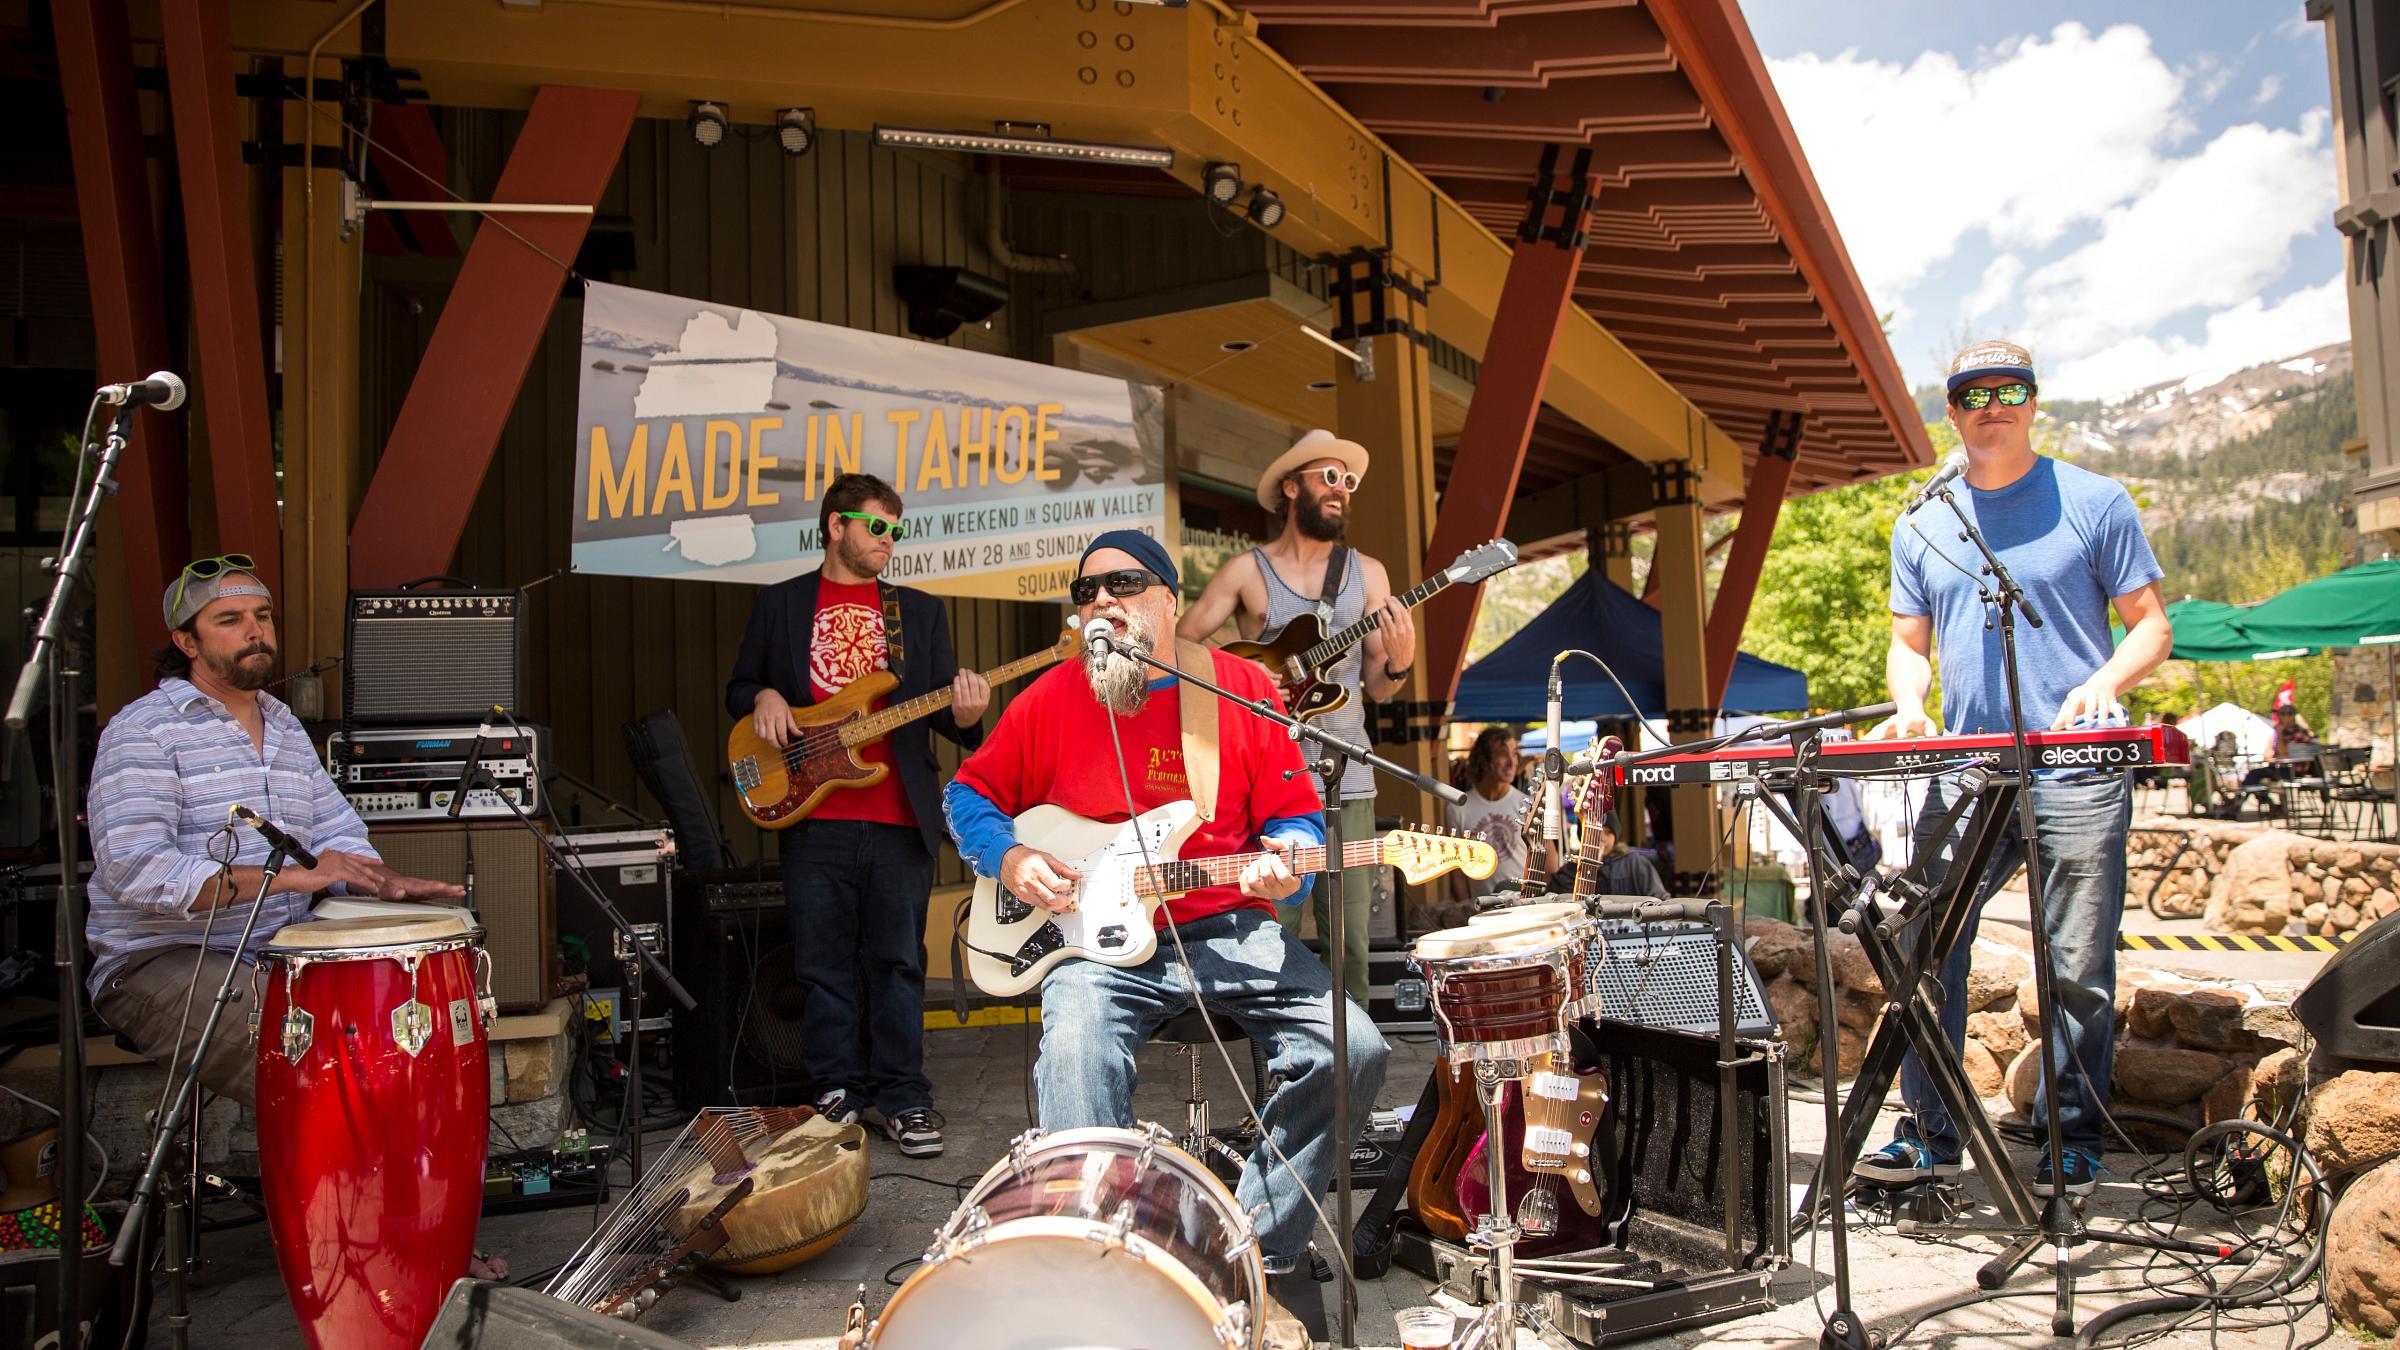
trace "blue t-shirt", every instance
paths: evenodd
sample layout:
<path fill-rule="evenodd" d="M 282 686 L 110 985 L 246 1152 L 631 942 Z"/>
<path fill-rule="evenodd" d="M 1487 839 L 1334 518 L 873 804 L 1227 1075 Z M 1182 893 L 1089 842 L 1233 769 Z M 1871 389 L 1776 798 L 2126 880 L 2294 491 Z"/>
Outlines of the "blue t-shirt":
<path fill-rule="evenodd" d="M 2021 586 L 2044 627 L 2035 630 L 2019 616 L 2016 630 L 2026 729 L 2048 728 L 2068 694 L 2095 673 L 2114 651 L 2109 602 L 2163 577 L 2127 491 L 2115 481 L 2051 458 L 2038 456 L 2030 472 L 1995 491 L 1969 487 L 1958 503 Z M 1932 616 L 1941 683 L 1942 723 L 1952 733 L 2004 732 L 2010 728 L 2000 632 L 1985 627 L 1991 609 L 1980 600 L 1982 556 L 1965 540 L 1950 507 L 1936 499 L 1896 524 L 1893 535 L 1890 608 L 1898 616 Z"/>

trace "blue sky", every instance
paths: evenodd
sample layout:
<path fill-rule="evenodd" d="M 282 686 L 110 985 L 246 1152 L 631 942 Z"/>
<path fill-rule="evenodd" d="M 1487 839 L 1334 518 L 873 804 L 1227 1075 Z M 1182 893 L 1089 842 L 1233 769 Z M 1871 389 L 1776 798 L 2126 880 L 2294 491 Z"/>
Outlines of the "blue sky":
<path fill-rule="evenodd" d="M 2046 395 L 2105 397 L 2150 383 L 2273 360 L 2347 337 L 2340 240 L 2329 221 L 2336 204 L 2324 27 L 2304 20 L 2300 0 L 2130 0 L 2079 7 L 2042 0 L 1991 8 L 1915 0 L 1743 0 L 1746 15 L 1876 308 L 1892 312 L 1893 350 L 1912 386 L 1937 378 L 1943 358 L 1965 339 L 2012 336 L 2035 348 Z"/>

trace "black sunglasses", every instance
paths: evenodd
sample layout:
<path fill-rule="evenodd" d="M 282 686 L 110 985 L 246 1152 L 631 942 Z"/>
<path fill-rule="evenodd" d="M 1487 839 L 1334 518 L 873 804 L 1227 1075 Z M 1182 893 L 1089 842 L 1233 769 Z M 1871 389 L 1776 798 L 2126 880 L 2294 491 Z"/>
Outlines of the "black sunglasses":
<path fill-rule="evenodd" d="M 1074 578 L 1070 585 L 1070 598 L 1076 606 L 1094 604 L 1104 585 L 1109 594 L 1118 598 L 1130 598 L 1154 586 L 1165 585 L 1163 579 L 1147 569 L 1128 568 Z"/>
<path fill-rule="evenodd" d="M 2024 382 L 2015 382 L 1993 387 L 1971 387 L 1963 389 L 1953 395 L 1951 401 L 1963 409 L 1971 411 L 1984 409 L 1996 396 L 2002 405 L 2012 407 L 2023 405 L 2033 394 L 2034 386 Z"/>

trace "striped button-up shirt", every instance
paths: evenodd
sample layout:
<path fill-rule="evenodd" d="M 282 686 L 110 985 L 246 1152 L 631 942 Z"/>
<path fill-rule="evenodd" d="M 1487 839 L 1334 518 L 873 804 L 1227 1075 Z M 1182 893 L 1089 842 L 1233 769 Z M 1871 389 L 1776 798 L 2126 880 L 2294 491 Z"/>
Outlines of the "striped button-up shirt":
<path fill-rule="evenodd" d="M 375 858 L 365 826 L 317 760 L 302 724 L 284 703 L 262 692 L 263 751 L 224 705 L 183 679 L 172 678 L 121 710 L 102 733 L 88 794 L 89 830 L 95 857 L 86 937 L 94 959 L 89 983 L 95 992 L 137 953 L 204 941 L 211 950 L 234 951 L 249 913 L 248 905 L 223 908 L 208 931 L 209 911 L 193 909 L 194 900 L 227 855 L 228 840 L 215 839 L 237 802 L 278 825 L 313 851 L 332 849 Z M 266 898 L 244 955 L 250 956 L 282 927 L 306 916 L 312 896 L 283 891 Z M 271 847 L 257 831 L 237 827 L 230 840 L 233 863 L 262 866 Z"/>

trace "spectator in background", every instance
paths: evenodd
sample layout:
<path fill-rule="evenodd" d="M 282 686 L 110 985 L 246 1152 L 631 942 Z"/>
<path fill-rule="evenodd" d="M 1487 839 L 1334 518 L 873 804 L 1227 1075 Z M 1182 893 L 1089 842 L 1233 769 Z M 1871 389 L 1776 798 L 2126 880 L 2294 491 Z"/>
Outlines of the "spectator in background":
<path fill-rule="evenodd" d="M 1499 855 L 1498 865 L 1487 879 L 1472 880 L 1457 872 L 1448 873 L 1445 885 L 1453 904 L 1470 912 L 1500 887 L 1515 887 L 1525 875 L 1528 862 L 1528 842 L 1523 829 L 1530 798 L 1513 784 L 1521 762 L 1513 729 L 1498 725 L 1485 727 L 1478 735 L 1467 758 L 1466 801 L 1458 805 L 1444 805 L 1445 824 L 1454 831 L 1489 842 Z M 1551 864 L 1546 858 L 1543 864 L 1545 872 Z"/>

